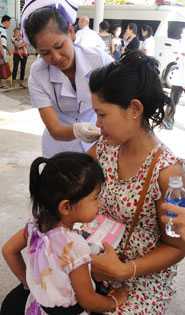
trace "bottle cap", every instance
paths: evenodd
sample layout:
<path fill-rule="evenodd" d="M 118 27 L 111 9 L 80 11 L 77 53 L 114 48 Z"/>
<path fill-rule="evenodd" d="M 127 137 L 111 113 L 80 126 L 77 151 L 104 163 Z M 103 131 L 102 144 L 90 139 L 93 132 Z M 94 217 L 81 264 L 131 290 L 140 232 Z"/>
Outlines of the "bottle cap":
<path fill-rule="evenodd" d="M 182 188 L 183 186 L 183 181 L 181 176 L 172 176 L 174 177 L 169 177 L 169 187 L 174 188 Z"/>

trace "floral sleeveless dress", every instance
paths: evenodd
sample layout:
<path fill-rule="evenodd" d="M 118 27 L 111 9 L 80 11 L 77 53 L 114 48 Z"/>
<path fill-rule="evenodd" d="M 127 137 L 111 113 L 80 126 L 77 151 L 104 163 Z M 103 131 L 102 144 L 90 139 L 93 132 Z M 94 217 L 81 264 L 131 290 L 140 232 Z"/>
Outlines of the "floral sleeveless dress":
<path fill-rule="evenodd" d="M 123 251 L 139 198 L 139 194 L 142 189 L 146 175 L 154 154 L 159 147 L 155 148 L 146 158 L 143 164 L 138 171 L 136 175 L 127 180 L 119 180 L 118 175 L 118 160 L 119 146 L 112 146 L 107 144 L 101 137 L 97 144 L 97 157 L 99 162 L 103 169 L 106 180 L 102 188 L 101 195 L 102 207 L 101 212 L 117 220 L 126 224 L 126 230 L 118 249 L 118 253 L 125 256 L 125 261 L 134 259 L 140 256 L 144 256 L 154 248 L 160 239 L 160 233 L 157 218 L 155 202 L 160 199 L 161 195 L 160 189 L 158 183 L 159 174 L 161 170 L 176 163 L 176 159 L 172 153 L 163 145 L 163 151 L 158 161 L 155 166 L 148 191 L 145 200 L 142 211 L 139 217 L 138 223 L 134 230 L 129 242 L 128 249 L 123 254 Z M 170 301 L 174 292 L 172 287 L 173 279 L 176 274 L 176 266 L 171 267 L 158 273 L 154 273 L 150 275 L 138 277 L 124 282 L 129 287 L 129 297 L 127 303 L 119 309 L 119 315 L 161 315 L 165 313 L 166 308 Z"/>
<path fill-rule="evenodd" d="M 25 310 L 25 315 L 47 315 L 40 306 L 41 305 L 52 308 L 58 306 L 68 307 L 76 304 L 77 302 L 75 294 L 69 277 L 69 273 L 85 263 L 90 263 L 91 261 L 89 246 L 82 236 L 77 234 L 75 231 L 72 231 L 63 227 L 58 227 L 51 230 L 46 233 L 41 233 L 35 224 L 30 222 L 27 227 L 28 235 L 26 273 L 26 279 L 31 293 L 28 298 Z M 88 314 L 85 310 L 81 315 L 86 315 Z"/>

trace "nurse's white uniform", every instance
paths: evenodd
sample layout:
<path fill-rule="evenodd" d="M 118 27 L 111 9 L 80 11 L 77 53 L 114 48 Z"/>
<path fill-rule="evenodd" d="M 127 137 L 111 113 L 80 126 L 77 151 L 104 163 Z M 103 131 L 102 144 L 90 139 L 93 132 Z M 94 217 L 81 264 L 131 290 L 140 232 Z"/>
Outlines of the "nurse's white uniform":
<path fill-rule="evenodd" d="M 61 70 L 54 66 L 50 66 L 44 62 L 44 61 L 41 57 L 32 64 L 28 84 L 33 107 L 40 108 L 51 106 L 55 109 L 61 121 L 66 124 L 72 124 L 76 122 L 90 122 L 95 124 L 96 120 L 96 115 L 92 108 L 91 96 L 88 84 L 90 75 L 93 70 L 109 63 L 113 61 L 112 57 L 105 52 L 94 48 L 83 48 L 74 44 L 76 65 L 76 74 L 75 76 L 76 92 L 73 88 L 69 79 Z M 91 144 L 85 143 L 78 139 L 71 141 L 59 141 L 54 139 L 49 133 L 46 128 L 42 137 L 42 148 L 43 156 L 50 157 L 56 153 L 64 151 L 77 151 L 82 152 L 88 150 Z"/>

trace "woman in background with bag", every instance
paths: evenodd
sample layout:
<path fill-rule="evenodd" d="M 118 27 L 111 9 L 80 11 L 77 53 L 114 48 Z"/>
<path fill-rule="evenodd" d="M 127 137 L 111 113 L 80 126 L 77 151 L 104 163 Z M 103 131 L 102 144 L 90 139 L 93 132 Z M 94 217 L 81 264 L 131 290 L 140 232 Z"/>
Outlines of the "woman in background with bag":
<path fill-rule="evenodd" d="M 6 82 L 2 81 L 5 80 L 7 80 L 11 75 L 10 67 L 9 67 L 7 55 L 11 55 L 11 53 L 7 45 L 7 34 L 6 29 L 8 29 L 10 27 L 11 23 L 11 17 L 7 15 L 5 15 L 1 18 L 0 31 L 0 88 L 6 88 L 7 86 Z"/>
<path fill-rule="evenodd" d="M 114 63 L 93 72 L 90 78 L 90 88 L 92 95 L 93 107 L 97 115 L 97 125 L 101 130 L 102 136 L 90 152 L 92 156 L 96 157 L 103 169 L 106 180 L 102 187 L 100 197 L 102 206 L 101 212 L 126 225 L 125 233 L 118 249 L 118 257 L 111 246 L 106 245 L 104 253 L 94 257 L 93 262 L 93 269 L 95 274 L 99 274 L 99 280 L 114 280 L 113 283 L 117 285 L 124 283 L 129 289 L 129 297 L 126 304 L 120 307 L 119 314 L 128 315 L 160 315 L 165 314 L 166 309 L 174 293 L 172 286 L 176 271 L 175 264 L 185 256 L 185 250 L 182 241 L 171 239 L 165 235 L 164 226 L 160 219 L 160 205 L 167 187 L 169 176 L 182 175 L 182 170 L 175 157 L 157 138 L 153 131 L 153 127 L 161 124 L 164 116 L 164 106 L 168 98 L 164 95 L 158 74 L 157 62 L 152 58 L 146 56 L 140 51 L 126 52 L 119 63 Z"/>
<path fill-rule="evenodd" d="M 17 73 L 19 65 L 20 63 L 20 81 L 19 83 L 21 87 L 25 87 L 24 82 L 25 72 L 27 60 L 28 56 L 27 45 L 23 40 L 21 34 L 20 28 L 16 27 L 13 32 L 12 42 L 14 47 L 13 56 L 13 70 L 12 74 L 13 84 L 14 86 L 16 82 Z"/>

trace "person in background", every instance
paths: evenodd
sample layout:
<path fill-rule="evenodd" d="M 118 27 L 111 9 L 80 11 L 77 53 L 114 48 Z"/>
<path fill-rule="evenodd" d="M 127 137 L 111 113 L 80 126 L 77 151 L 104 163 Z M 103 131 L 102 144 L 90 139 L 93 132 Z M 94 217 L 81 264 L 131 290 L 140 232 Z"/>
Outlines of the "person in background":
<path fill-rule="evenodd" d="M 92 270 L 103 279 L 116 281 L 115 285 L 124 284 L 129 287 L 129 297 L 127 302 L 119 308 L 118 315 L 164 315 L 174 292 L 173 282 L 177 271 L 176 263 L 185 257 L 184 243 L 180 240 L 170 238 L 165 233 L 165 226 L 161 221 L 161 206 L 168 184 L 169 176 L 182 176 L 183 171 L 180 163 L 173 154 L 155 135 L 153 128 L 161 124 L 164 117 L 164 107 L 169 98 L 164 94 L 159 76 L 158 63 L 155 59 L 147 56 L 139 50 L 124 54 L 120 61 L 98 69 L 92 72 L 89 83 L 92 96 L 93 107 L 97 114 L 97 125 L 101 130 L 102 135 L 89 153 L 97 159 L 103 169 L 105 180 L 101 188 L 100 198 L 101 204 L 100 213 L 109 216 L 125 225 L 125 231 L 116 256 L 115 252 L 110 246 L 106 246 L 105 252 L 93 258 Z"/>
<path fill-rule="evenodd" d="M 8 54 L 10 57 L 11 53 L 9 49 L 8 50 L 7 39 L 7 32 L 6 30 L 10 27 L 11 23 L 11 17 L 7 15 L 5 15 L 1 18 L 0 31 L 0 62 L 8 62 Z M 0 88 L 8 87 L 5 81 L 0 78 Z"/>
<path fill-rule="evenodd" d="M 139 40 L 137 36 L 137 25 L 134 23 L 129 23 L 127 26 L 125 31 L 123 35 L 123 44 L 122 53 L 129 51 L 134 50 L 139 48 L 140 44 Z"/>
<path fill-rule="evenodd" d="M 112 55 L 115 60 L 115 61 L 119 61 L 120 58 L 122 53 L 122 41 L 120 37 L 121 33 L 122 29 L 121 31 L 121 26 L 114 26 L 112 29 L 113 38 L 112 39 Z"/>
<path fill-rule="evenodd" d="M 23 37 L 22 39 L 20 28 L 16 27 L 13 32 L 12 42 L 13 44 L 13 70 L 12 74 L 13 84 L 15 86 L 18 68 L 20 63 L 20 83 L 19 81 L 20 86 L 25 87 L 24 82 L 25 72 L 27 60 L 28 56 L 27 45 L 23 40 Z"/>
<path fill-rule="evenodd" d="M 29 0 L 23 9 L 22 20 L 22 28 L 25 39 L 29 43 L 36 49 L 40 56 L 32 65 L 28 82 L 29 90 L 33 107 L 38 108 L 42 120 L 46 127 L 42 139 L 42 152 L 45 157 L 50 157 L 59 152 L 66 151 L 84 151 L 88 149 L 91 144 L 85 142 L 94 142 L 98 135 L 98 131 L 95 125 L 96 115 L 92 108 L 91 97 L 88 84 L 91 71 L 96 68 L 111 62 L 112 58 L 102 50 L 82 47 L 73 43 L 74 33 L 72 26 L 76 19 L 76 10 L 69 0 L 58 1 L 58 5 L 56 8 L 56 0 L 33 1 Z"/>
<path fill-rule="evenodd" d="M 181 37 L 178 43 L 177 48 L 177 52 L 176 52 L 178 56 L 177 59 L 177 66 L 176 70 L 173 71 L 173 75 L 171 81 L 172 85 L 170 94 L 171 100 L 171 106 L 166 107 L 164 126 L 167 129 L 173 129 L 175 112 L 176 112 L 176 107 L 179 102 L 180 98 L 182 94 L 185 90 L 185 28 L 183 28 L 181 33 Z"/>
<path fill-rule="evenodd" d="M 103 21 L 99 24 L 99 36 L 101 37 L 105 44 L 105 50 L 108 54 L 112 55 L 112 37 L 113 37 L 111 33 L 109 32 L 110 28 L 110 25 L 108 21 L 105 20 Z"/>
<path fill-rule="evenodd" d="M 104 178 L 103 171 L 97 162 L 87 154 L 72 152 L 64 152 L 56 155 L 49 159 L 40 157 L 33 161 L 30 170 L 30 194 L 32 202 L 32 210 L 33 220 L 29 222 L 26 227 L 15 234 L 4 245 L 2 251 L 5 259 L 10 268 L 24 286 L 29 288 L 31 294 L 29 296 L 26 304 L 25 315 L 65 314 L 67 310 L 69 315 L 74 315 L 73 310 L 77 310 L 76 314 L 88 315 L 90 311 L 98 312 L 113 311 L 127 299 L 128 292 L 124 287 L 119 289 L 113 289 L 106 297 L 95 292 L 90 273 L 91 252 L 86 240 L 74 230 L 74 223 L 88 223 L 95 219 L 99 206 L 99 201 L 98 197 Z M 21 251 L 26 247 L 27 258 L 25 264 Z M 14 308 L 9 315 L 14 314 Z M 41 173 L 39 167 L 43 167 Z"/>
<path fill-rule="evenodd" d="M 81 16 L 80 18 L 79 16 L 78 26 L 79 24 L 79 29 L 76 33 L 75 45 L 76 44 L 86 48 L 90 47 L 94 48 L 98 48 L 104 51 L 105 51 L 105 44 L 101 37 L 97 34 L 95 30 L 90 29 L 89 24 L 89 18 L 86 16 Z"/>
<path fill-rule="evenodd" d="M 152 27 L 149 25 L 143 25 L 141 29 L 141 33 L 143 38 L 140 49 L 148 56 L 154 57 L 155 55 L 155 40 L 154 40 Z"/>

